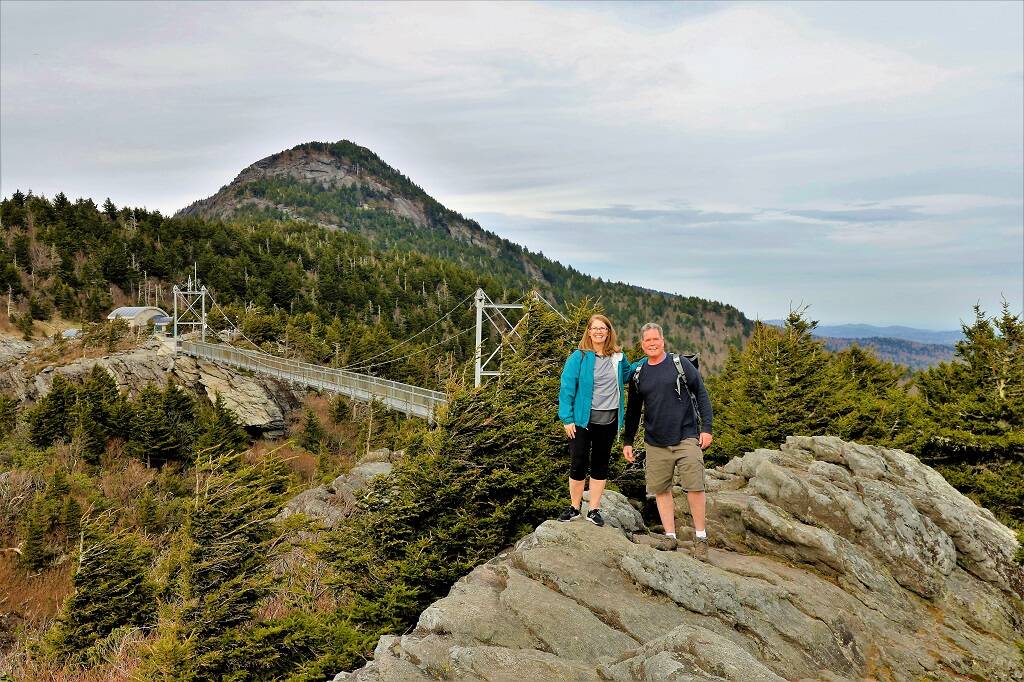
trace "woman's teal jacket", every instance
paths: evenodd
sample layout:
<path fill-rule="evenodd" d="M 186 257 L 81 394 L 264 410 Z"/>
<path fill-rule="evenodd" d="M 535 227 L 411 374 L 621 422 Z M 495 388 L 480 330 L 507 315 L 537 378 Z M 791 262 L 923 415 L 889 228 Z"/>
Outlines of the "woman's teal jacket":
<path fill-rule="evenodd" d="M 593 393 L 594 378 L 595 353 L 591 351 L 575 350 L 566 361 L 561 376 L 558 417 L 563 424 L 567 425 L 573 423 L 585 429 L 589 423 Z M 613 353 L 613 361 L 619 366 L 618 379 L 620 402 L 618 413 L 618 429 L 622 430 L 625 410 L 625 393 L 624 384 L 630 379 L 632 366 L 623 352 Z"/>

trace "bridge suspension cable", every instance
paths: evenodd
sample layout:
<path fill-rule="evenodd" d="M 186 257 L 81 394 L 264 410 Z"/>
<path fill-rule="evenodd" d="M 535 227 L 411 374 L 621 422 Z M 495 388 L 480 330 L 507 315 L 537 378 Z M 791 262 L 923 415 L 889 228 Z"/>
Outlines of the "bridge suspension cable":
<path fill-rule="evenodd" d="M 444 315 L 419 332 L 398 343 L 393 345 L 388 349 L 368 358 L 363 359 L 340 368 L 341 369 L 351 369 L 367 363 L 372 360 L 386 355 L 390 353 L 395 349 L 411 341 L 424 333 L 451 315 L 474 296 L 474 294 L 470 294 L 452 308 Z M 381 365 L 387 363 L 377 363 Z M 457 336 L 463 332 L 460 332 Z"/>
<path fill-rule="evenodd" d="M 475 324 L 432 345 L 412 352 L 404 356 L 380 362 L 362 366 L 349 366 L 340 369 L 356 372 L 362 372 L 366 370 L 400 361 L 425 352 L 459 337 L 475 329 Z"/>

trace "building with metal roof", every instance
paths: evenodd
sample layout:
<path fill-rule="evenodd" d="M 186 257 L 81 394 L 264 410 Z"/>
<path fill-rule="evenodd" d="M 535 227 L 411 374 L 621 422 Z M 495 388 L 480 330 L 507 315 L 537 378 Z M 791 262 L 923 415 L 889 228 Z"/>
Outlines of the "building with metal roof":
<path fill-rule="evenodd" d="M 106 318 L 111 321 L 119 319 L 125 319 L 131 328 L 145 327 L 150 321 L 160 317 L 167 318 L 168 316 L 167 312 L 158 307 L 150 306 L 130 306 L 126 307 L 120 307 L 112 311 Z"/>

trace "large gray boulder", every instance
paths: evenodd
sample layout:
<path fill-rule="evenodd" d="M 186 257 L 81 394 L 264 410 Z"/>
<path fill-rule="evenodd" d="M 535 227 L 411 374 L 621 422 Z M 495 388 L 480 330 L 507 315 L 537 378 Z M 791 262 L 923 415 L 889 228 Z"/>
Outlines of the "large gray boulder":
<path fill-rule="evenodd" d="M 278 514 L 277 519 L 281 520 L 296 514 L 302 514 L 327 528 L 332 528 L 356 511 L 359 494 L 368 481 L 376 476 L 385 475 L 391 472 L 393 465 L 390 461 L 381 461 L 381 452 L 386 452 L 388 457 L 393 455 L 389 450 L 373 451 L 358 462 L 348 473 L 338 476 L 328 485 L 321 485 L 302 492 L 289 500 Z M 393 456 L 401 456 L 400 451 Z"/>
<path fill-rule="evenodd" d="M 453 586 L 449 594 L 424 610 L 411 633 L 380 638 L 372 663 L 335 679 L 362 680 L 761 680 L 1024 680 L 1024 664 L 1018 647 L 1024 627 L 1021 567 L 1011 560 L 1018 545 L 1013 533 L 946 483 L 939 475 L 907 453 L 817 437 L 789 439 L 780 450 L 758 450 L 708 473 L 710 560 L 705 564 L 691 558 L 686 542 L 677 552 L 658 552 L 610 525 L 600 529 L 588 522 L 545 522 L 508 552 L 475 569 Z M 681 529 L 688 520 L 684 495 L 679 494 Z"/>
<path fill-rule="evenodd" d="M 0 391 L 8 392 L 22 401 L 35 401 L 49 392 L 55 376 L 60 375 L 74 381 L 84 380 L 95 366 L 100 366 L 112 376 L 119 389 L 135 395 L 151 382 L 161 387 L 168 378 L 197 394 L 206 396 L 213 400 L 220 394 L 227 407 L 235 413 L 243 427 L 272 436 L 284 435 L 288 414 L 298 406 L 305 389 L 297 389 L 278 379 L 250 374 L 221 364 L 174 355 L 158 339 L 149 339 L 139 348 L 105 355 L 99 358 L 83 358 L 60 365 L 48 365 L 36 372 L 23 362 L 25 348 L 10 340 L 1 345 L 7 349 L 6 355 L 0 352 L 0 359 L 7 358 L 6 364 L 0 363 Z"/>

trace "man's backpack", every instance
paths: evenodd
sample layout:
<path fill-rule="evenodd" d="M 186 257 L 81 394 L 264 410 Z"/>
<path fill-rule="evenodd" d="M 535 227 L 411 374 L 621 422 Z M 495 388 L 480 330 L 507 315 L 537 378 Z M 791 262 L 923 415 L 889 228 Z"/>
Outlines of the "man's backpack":
<path fill-rule="evenodd" d="M 670 356 L 677 371 L 676 384 L 676 393 L 680 400 L 682 400 L 682 393 L 684 386 L 690 400 L 694 415 L 698 426 L 698 430 L 702 430 L 702 418 L 695 395 L 693 394 L 685 380 L 685 374 L 681 362 L 680 357 L 686 358 L 699 372 L 699 354 L 680 354 L 670 353 Z M 637 390 L 639 390 L 639 378 L 643 367 L 647 363 L 640 363 L 634 371 L 632 379 L 635 383 Z"/>

